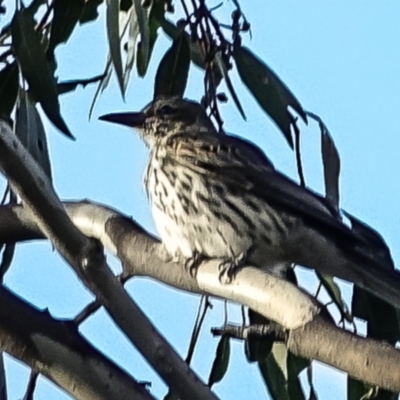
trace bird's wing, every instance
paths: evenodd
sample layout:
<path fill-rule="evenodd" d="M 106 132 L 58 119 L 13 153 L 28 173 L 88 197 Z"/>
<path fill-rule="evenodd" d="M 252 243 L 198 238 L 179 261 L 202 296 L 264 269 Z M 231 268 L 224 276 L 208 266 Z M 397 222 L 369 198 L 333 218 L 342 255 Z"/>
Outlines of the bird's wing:
<path fill-rule="evenodd" d="M 349 231 L 346 226 L 341 223 L 334 210 L 324 198 L 299 185 L 274 169 L 274 166 L 261 150 L 253 144 L 235 136 L 199 134 L 198 136 L 181 134 L 170 137 L 167 143 L 167 156 L 172 164 L 177 163 L 202 174 L 206 174 L 209 180 L 214 180 L 228 185 L 234 190 L 252 192 L 279 208 L 284 209 L 305 218 L 309 218 L 339 229 L 345 228 L 345 232 Z"/>
<path fill-rule="evenodd" d="M 237 192 L 244 191 L 253 193 L 278 209 L 289 212 L 303 219 L 305 223 L 315 227 L 322 233 L 328 236 L 344 242 L 351 246 L 369 246 L 385 253 L 388 252 L 387 246 L 377 233 L 370 228 L 370 234 L 379 239 L 373 241 L 366 235 L 361 235 L 351 229 L 342 222 L 337 211 L 321 196 L 299 185 L 274 169 L 274 166 L 261 150 L 253 144 L 241 138 L 233 136 L 202 133 L 196 135 L 192 132 L 189 136 L 184 133 L 171 136 L 166 143 L 167 156 L 171 165 L 178 164 L 207 175 L 209 180 L 228 185 Z"/>

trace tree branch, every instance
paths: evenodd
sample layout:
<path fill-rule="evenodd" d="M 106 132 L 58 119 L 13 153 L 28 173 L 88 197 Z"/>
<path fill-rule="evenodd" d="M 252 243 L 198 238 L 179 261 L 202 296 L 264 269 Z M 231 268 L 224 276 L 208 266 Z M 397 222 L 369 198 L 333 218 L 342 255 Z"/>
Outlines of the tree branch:
<path fill-rule="evenodd" d="M 281 298 L 285 297 L 283 291 L 277 291 L 270 303 L 264 303 L 255 293 L 263 291 L 260 276 L 267 275 L 263 279 L 268 280 L 269 275 L 261 271 L 253 275 L 255 268 L 247 267 L 238 273 L 232 284 L 221 284 L 218 279 L 219 273 L 217 260 L 199 266 L 198 278 L 207 274 L 203 269 L 210 274 L 214 273 L 216 288 L 218 280 L 219 287 L 214 291 L 213 284 L 201 286 L 185 270 L 183 266 L 163 259 L 160 242 L 150 235 L 132 220 L 107 207 L 87 202 L 80 203 L 65 203 L 66 209 L 75 224 L 87 234 L 98 238 L 110 250 L 117 254 L 122 259 L 126 276 L 139 275 L 146 275 L 185 291 L 214 295 L 253 305 L 260 314 L 272 319 L 271 315 L 279 315 L 279 309 L 283 314 L 290 313 L 290 305 L 288 299 L 283 310 Z M 389 345 L 367 338 L 362 338 L 353 333 L 345 331 L 324 320 L 316 314 L 312 314 L 311 320 L 305 321 L 303 326 L 290 330 L 287 337 L 287 344 L 290 351 L 297 355 L 305 358 L 319 360 L 347 372 L 351 375 L 372 385 L 376 385 L 394 391 L 400 391 L 400 351 Z M 35 239 L 42 237 L 31 215 L 21 206 L 0 208 L 0 242 L 7 242 L 7 236 L 13 241 Z M 236 296 L 234 287 L 244 287 L 242 298 Z M 291 307 L 298 312 L 298 303 L 295 297 L 291 299 L 296 302 Z M 203 282 L 208 283 L 207 279 L 203 278 Z M 307 295 L 299 291 L 303 297 Z"/>
<path fill-rule="evenodd" d="M 46 175 L 12 132 L 7 122 L 0 121 L 0 170 L 8 179 L 12 188 L 22 199 L 25 208 L 31 215 L 41 232 L 50 239 L 58 251 L 71 266 L 83 282 L 95 295 L 98 300 L 106 309 L 115 322 L 137 348 L 176 395 L 181 398 L 201 399 L 214 399 L 215 397 L 210 390 L 194 373 L 151 323 L 135 302 L 131 299 L 107 265 L 102 249 L 98 241 L 84 235 L 72 222 L 65 211 Z"/>
<path fill-rule="evenodd" d="M 31 306 L 2 286 L 0 286 L 0 345 L 1 349 L 30 366 L 36 372 L 41 373 L 72 395 L 78 399 L 105 399 L 128 398 L 149 399 L 153 398 L 146 389 L 119 367 L 103 355 L 81 336 L 74 323 L 54 319 L 45 311 L 40 311 Z"/>

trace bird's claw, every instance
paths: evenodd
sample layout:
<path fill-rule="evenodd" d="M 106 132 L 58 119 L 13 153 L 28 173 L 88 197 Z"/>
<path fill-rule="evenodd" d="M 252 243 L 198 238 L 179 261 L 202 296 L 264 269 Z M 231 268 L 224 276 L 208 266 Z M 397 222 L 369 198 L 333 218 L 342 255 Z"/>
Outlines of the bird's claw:
<path fill-rule="evenodd" d="M 222 262 L 219 266 L 219 281 L 222 283 L 228 284 L 232 282 L 236 275 L 239 270 L 245 265 L 247 258 L 247 252 L 243 252 L 237 256 L 232 259 Z"/>
<path fill-rule="evenodd" d="M 205 257 L 200 254 L 201 253 L 195 252 L 192 257 L 191 257 L 186 260 L 184 265 L 185 269 L 193 279 L 196 277 L 198 268 L 205 259 Z"/>

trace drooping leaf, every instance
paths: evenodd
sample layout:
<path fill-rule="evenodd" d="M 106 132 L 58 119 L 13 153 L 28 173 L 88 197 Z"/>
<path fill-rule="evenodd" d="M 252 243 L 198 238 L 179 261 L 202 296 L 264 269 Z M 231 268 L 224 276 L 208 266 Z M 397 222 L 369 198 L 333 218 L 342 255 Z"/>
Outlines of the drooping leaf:
<path fill-rule="evenodd" d="M 400 338 L 400 333 L 398 315 L 397 311 L 395 307 L 369 293 L 364 290 L 354 286 L 352 302 L 352 310 L 354 315 L 368 322 L 367 328 L 368 336 L 378 340 L 383 340 L 394 345 Z"/>
<path fill-rule="evenodd" d="M 46 135 L 40 116 L 35 107 L 31 102 L 25 92 L 20 91 L 19 99 L 16 114 L 15 133 L 22 143 L 32 156 L 42 168 L 49 178 L 52 179 L 51 167 L 49 154 Z"/>
<path fill-rule="evenodd" d="M 54 2 L 54 16 L 52 22 L 50 34 L 50 39 L 48 49 L 49 54 L 52 54 L 58 44 L 66 42 L 72 33 L 82 14 L 85 4 L 85 0 L 58 0 Z"/>
<path fill-rule="evenodd" d="M 270 352 L 275 341 L 273 338 L 263 337 L 258 337 L 250 334 L 245 343 L 245 353 L 246 357 L 249 362 L 259 362 L 265 360 L 268 356 Z M 250 309 L 248 309 L 248 313 L 249 321 L 250 325 L 263 325 L 270 324 L 270 320 L 260 314 L 257 313 Z"/>
<path fill-rule="evenodd" d="M 326 197 L 339 209 L 339 185 L 340 163 L 340 157 L 332 137 L 326 129 L 324 132 L 321 132 L 321 148 L 323 163 L 324 171 L 324 175 L 325 189 Z"/>
<path fill-rule="evenodd" d="M 46 0 L 33 0 L 26 9 L 27 12 L 33 17 L 41 6 L 44 4 L 45 4 Z"/>
<path fill-rule="evenodd" d="M 107 87 L 111 77 L 111 73 L 112 67 L 111 57 L 109 56 L 107 60 L 106 65 L 104 71 L 100 80 L 94 96 L 89 110 L 89 119 L 91 118 L 96 102 L 99 96 L 104 90 Z"/>
<path fill-rule="evenodd" d="M 81 25 L 94 20 L 99 16 L 98 10 L 97 10 L 99 6 L 100 5 L 105 1 L 103 0 L 86 0 L 84 8 L 80 17 L 79 22 Z"/>
<path fill-rule="evenodd" d="M 123 79 L 124 81 L 124 90 L 126 91 L 129 81 L 130 74 L 134 65 L 136 48 L 137 40 L 139 33 L 139 26 L 136 13 L 134 9 L 132 9 L 129 18 L 129 29 L 127 47 L 127 54 L 125 67 Z"/>
<path fill-rule="evenodd" d="M 310 364 L 310 361 L 299 358 L 289 353 L 285 344 L 276 342 L 267 358 L 259 364 L 260 371 L 272 398 L 278 400 L 305 400 L 304 394 L 301 388 L 300 382 L 298 378 L 299 373 Z"/>
<path fill-rule="evenodd" d="M 186 39 L 183 34 L 173 41 L 172 45 L 164 55 L 160 63 L 155 77 L 154 94 L 154 98 L 161 95 L 167 95 L 174 96 L 172 95 L 182 96 L 185 90 L 187 81 L 190 64 L 190 50 Z"/>
<path fill-rule="evenodd" d="M 369 386 L 363 382 L 354 379 L 349 376 L 347 378 L 347 400 L 365 400 L 372 399 L 376 398 L 376 392 Z M 380 396 L 378 400 L 383 400 Z"/>
<path fill-rule="evenodd" d="M 146 68 L 144 71 L 146 73 L 148 65 L 150 62 L 151 57 L 158 35 L 158 30 L 160 27 L 160 20 L 164 19 L 165 9 L 165 4 L 161 1 L 153 1 L 150 8 L 148 20 L 149 34 L 149 41 L 148 60 Z"/>
<path fill-rule="evenodd" d="M 62 132 L 69 137 L 74 138 L 61 116 L 60 112 L 60 108 L 54 76 L 51 72 L 39 34 L 35 31 L 35 27 L 33 17 L 29 14 L 25 8 L 21 8 L 14 15 L 11 26 L 12 40 L 12 46 L 23 76 L 29 84 L 29 89 L 42 107 L 44 112 L 53 124 Z"/>
<path fill-rule="evenodd" d="M 246 117 L 242 106 L 236 93 L 232 83 L 230 79 L 228 69 L 224 60 L 219 51 L 215 56 L 215 60 L 220 71 L 225 80 L 228 89 L 231 95 L 233 100 L 239 111 L 243 119 L 246 120 Z"/>
<path fill-rule="evenodd" d="M 109 45 L 110 54 L 112 62 L 117 78 L 118 83 L 121 91 L 122 96 L 124 97 L 123 71 L 122 62 L 120 40 L 119 17 L 120 8 L 119 4 L 119 0 L 107 0 L 106 20 L 108 41 Z"/>
<path fill-rule="evenodd" d="M 71 80 L 63 82 L 58 83 L 57 86 L 57 90 L 59 95 L 67 93 L 76 90 L 76 89 L 80 84 L 84 87 L 89 84 L 101 81 L 105 76 L 104 74 L 93 77 L 85 79 Z"/>
<path fill-rule="evenodd" d="M 195 43 L 190 40 L 190 36 L 185 32 L 167 19 L 161 19 L 161 26 L 163 30 L 170 38 L 174 40 L 178 38 L 182 33 L 186 39 L 190 46 L 190 53 L 191 59 L 195 65 L 205 70 L 204 57 L 204 53 L 201 47 Z"/>
<path fill-rule="evenodd" d="M 228 367 L 230 356 L 230 338 L 224 334 L 220 339 L 218 344 L 215 358 L 213 363 L 208 382 L 208 386 L 210 387 L 214 384 L 221 381 L 225 375 Z"/>
<path fill-rule="evenodd" d="M 306 112 L 306 115 L 316 120 L 319 124 L 321 135 L 321 150 L 324 174 L 325 192 L 326 197 L 336 209 L 339 209 L 339 185 L 340 163 L 340 157 L 332 137 L 329 132 L 326 126 L 320 117 L 315 114 L 310 112 Z"/>
<path fill-rule="evenodd" d="M 5 66 L 0 72 L 0 118 L 5 119 L 10 118 L 11 113 L 15 105 L 17 99 L 19 83 L 18 80 L 18 67 L 15 61 L 14 62 Z"/>
<path fill-rule="evenodd" d="M 202 47 L 199 42 L 195 42 L 191 40 L 190 35 L 181 28 L 175 25 L 171 22 L 164 18 L 160 22 L 163 30 L 168 36 L 174 40 L 182 34 L 186 39 L 189 45 L 190 49 L 190 55 L 191 61 L 200 68 L 204 70 L 205 66 L 204 60 L 205 58 L 205 54 Z M 222 80 L 222 74 L 219 67 L 214 64 L 212 70 L 214 82 L 215 87 L 219 87 L 218 86 Z"/>
<path fill-rule="evenodd" d="M 348 308 L 341 295 L 341 292 L 339 287 L 331 276 L 317 272 L 317 275 L 325 289 L 326 289 L 329 295 L 340 311 L 342 316 L 348 321 L 351 322 L 353 318 Z"/>
<path fill-rule="evenodd" d="M 136 59 L 137 72 L 140 77 L 144 77 L 148 68 L 150 52 L 150 34 L 149 23 L 146 10 L 141 4 L 141 0 L 133 0 L 134 4 L 133 11 L 136 12 L 136 15 L 139 27 L 140 38 L 140 42 L 138 43 Z"/>
<path fill-rule="evenodd" d="M 291 119 L 288 108 L 290 105 L 306 123 L 307 118 L 301 105 L 287 87 L 275 73 L 261 60 L 248 49 L 238 45 L 234 45 L 233 55 L 240 77 L 259 104 L 264 111 L 268 114 L 281 130 L 291 147 L 293 148 L 293 141 L 290 128 L 291 124 Z"/>

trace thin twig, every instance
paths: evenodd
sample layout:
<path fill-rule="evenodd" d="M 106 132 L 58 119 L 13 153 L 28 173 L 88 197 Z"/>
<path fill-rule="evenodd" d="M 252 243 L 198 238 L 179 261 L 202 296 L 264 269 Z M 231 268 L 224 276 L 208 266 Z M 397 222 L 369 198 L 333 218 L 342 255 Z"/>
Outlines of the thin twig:
<path fill-rule="evenodd" d="M 208 299 L 208 296 L 202 296 L 199 306 L 199 308 L 195 324 L 193 330 L 190 342 L 187 356 L 185 360 L 188 365 L 190 365 L 194 352 L 195 347 L 201 330 L 202 325 L 203 325 L 208 308 L 211 308 L 211 304 Z M 204 304 L 202 308 L 203 302 Z"/>

